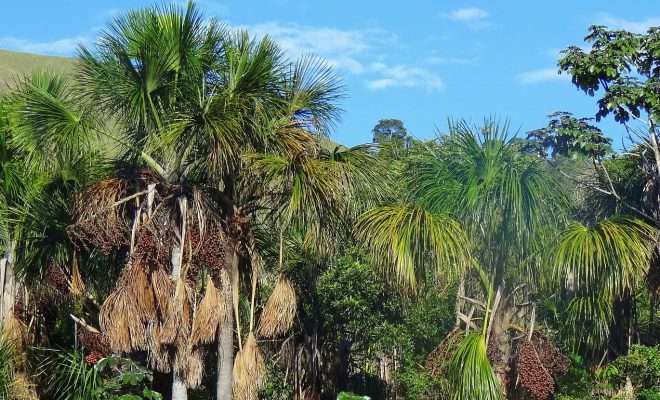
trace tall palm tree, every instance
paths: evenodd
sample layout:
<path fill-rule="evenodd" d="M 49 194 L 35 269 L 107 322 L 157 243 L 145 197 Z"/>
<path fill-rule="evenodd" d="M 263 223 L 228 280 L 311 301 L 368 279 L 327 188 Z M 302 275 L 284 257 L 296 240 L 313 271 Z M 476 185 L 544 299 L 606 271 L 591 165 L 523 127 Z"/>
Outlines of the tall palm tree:
<path fill-rule="evenodd" d="M 69 202 L 74 192 L 84 185 L 98 171 L 99 159 L 93 145 L 95 117 L 83 103 L 75 102 L 73 89 L 70 80 L 49 72 L 37 71 L 30 76 L 17 78 L 17 87 L 3 99 L 0 108 L 0 134 L 2 138 L 2 159 L 3 179 L 0 185 L 2 196 L 2 227 L 5 258 L 2 264 L 2 324 L 6 330 L 12 330 L 16 349 L 20 351 L 25 344 L 42 344 L 50 342 L 45 327 L 47 322 L 54 322 L 57 317 L 43 312 L 44 299 L 39 294 L 45 291 L 43 281 L 52 265 L 64 271 L 63 281 L 65 294 L 72 292 L 88 301 L 91 296 L 84 288 L 78 266 L 85 261 L 79 258 L 67 235 L 67 228 L 73 220 Z M 72 329 L 70 337 L 72 342 L 75 335 Z M 22 362 L 18 367 L 25 368 Z"/>
<path fill-rule="evenodd" d="M 202 370 L 200 362 L 204 343 L 218 342 L 218 399 L 232 398 L 232 371 L 257 383 L 263 378 L 255 367 L 244 360 L 259 361 L 253 333 L 254 319 L 252 315 L 245 344 L 239 317 L 239 292 L 242 275 L 250 275 L 252 314 L 260 259 L 254 227 L 285 215 L 277 210 L 288 204 L 289 218 L 312 223 L 321 230 L 320 217 L 350 189 L 350 171 L 335 161 L 319 159 L 322 137 L 328 133 L 339 112 L 335 104 L 340 94 L 337 78 L 324 63 L 310 56 L 293 63 L 286 61 L 278 47 L 268 38 L 256 41 L 243 32 L 228 33 L 213 21 L 207 23 L 191 2 L 184 11 L 174 6 L 146 8 L 117 17 L 101 36 L 94 49 L 80 48 L 78 80 L 85 97 L 94 101 L 109 123 L 107 136 L 122 144 L 125 152 L 117 157 L 130 162 L 113 178 L 93 184 L 78 199 L 78 235 L 91 246 L 105 248 L 127 247 L 129 258 L 123 276 L 101 310 L 101 324 L 116 351 L 148 350 L 151 365 L 158 370 L 174 370 L 173 398 L 185 398 L 185 387 L 198 385 Z M 239 358 L 234 362 L 234 325 L 238 333 Z M 203 293 L 197 293 L 198 284 L 206 288 Z"/>
<path fill-rule="evenodd" d="M 409 286 L 417 284 L 424 268 L 432 265 L 445 275 L 449 272 L 463 273 L 457 300 L 457 323 L 467 332 L 474 330 L 456 348 L 449 370 L 453 375 L 449 380 L 456 398 L 498 398 L 511 387 L 507 383 L 510 370 L 515 363 L 515 329 L 525 329 L 528 340 L 532 340 L 535 321 L 534 296 L 541 288 L 547 264 L 544 254 L 550 247 L 551 240 L 567 221 L 568 199 L 558 181 L 547 171 L 543 160 L 524 152 L 519 141 L 509 138 L 508 127 L 487 119 L 483 127 L 475 129 L 465 122 L 450 123 L 449 134 L 440 136 L 438 141 L 420 144 L 401 171 L 408 181 L 402 207 L 383 206 L 364 213 L 360 227 L 360 235 L 376 260 L 384 261 L 383 267 Z M 644 247 L 645 237 L 639 229 L 632 235 L 617 229 L 621 241 L 628 244 L 619 251 L 611 250 L 615 257 L 625 260 L 636 259 L 630 252 Z M 461 253 L 454 249 L 462 249 L 463 255 L 469 253 L 469 268 L 459 268 L 458 257 L 438 263 L 438 257 Z"/>

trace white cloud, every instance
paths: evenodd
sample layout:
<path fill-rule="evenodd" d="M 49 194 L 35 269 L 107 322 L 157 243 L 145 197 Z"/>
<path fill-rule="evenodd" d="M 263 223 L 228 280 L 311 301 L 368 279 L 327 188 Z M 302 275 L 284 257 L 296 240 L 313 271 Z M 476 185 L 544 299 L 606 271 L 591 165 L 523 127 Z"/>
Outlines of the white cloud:
<path fill-rule="evenodd" d="M 431 56 L 426 58 L 426 62 L 433 65 L 476 65 L 478 61 L 478 58 L 445 57 L 437 56 Z"/>
<path fill-rule="evenodd" d="M 597 19 L 597 23 L 600 25 L 604 25 L 611 29 L 624 30 L 636 33 L 646 33 L 650 27 L 656 26 L 660 26 L 660 17 L 648 17 L 642 20 L 637 21 L 629 20 L 613 16 L 609 14 L 603 13 Z"/>
<path fill-rule="evenodd" d="M 489 13 L 484 10 L 477 8 L 473 7 L 471 8 L 464 8 L 455 10 L 444 14 L 447 18 L 453 19 L 459 21 L 472 21 L 482 19 L 487 17 Z"/>
<path fill-rule="evenodd" d="M 444 84 L 441 78 L 432 72 L 424 68 L 407 66 L 407 65 L 388 66 L 382 63 L 375 63 L 371 65 L 371 69 L 382 76 L 377 79 L 367 81 L 367 88 L 374 90 L 379 90 L 389 88 L 401 87 L 408 88 L 422 88 L 431 91 L 438 91 L 444 89 Z"/>
<path fill-rule="evenodd" d="M 368 88 L 375 90 L 399 87 L 422 88 L 432 91 L 441 90 L 444 86 L 442 79 L 434 73 L 423 67 L 402 64 L 394 66 L 386 64 L 381 60 L 386 60 L 388 52 L 392 47 L 398 45 L 398 37 L 379 29 L 347 30 L 331 27 L 319 27 L 294 24 L 283 24 L 275 22 L 269 22 L 248 26 L 241 26 L 259 38 L 267 35 L 275 40 L 286 52 L 289 57 L 296 58 L 304 54 L 316 54 L 325 59 L 337 69 L 356 75 L 363 75 Z M 431 64 L 427 59 L 425 64 Z"/>
<path fill-rule="evenodd" d="M 4 48 L 23 52 L 34 53 L 58 55 L 72 55 L 79 44 L 86 44 L 90 42 L 89 38 L 81 36 L 70 38 L 65 38 L 47 42 L 41 42 L 18 38 L 10 36 L 6 36 L 1 38 L 0 39 L 0 48 Z"/>
<path fill-rule="evenodd" d="M 295 58 L 311 53 L 321 56 L 336 68 L 345 70 L 349 72 L 359 74 L 365 71 L 362 59 L 367 51 L 383 40 L 383 32 L 371 30 L 362 31 L 358 30 L 343 30 L 338 28 L 305 26 L 294 24 L 285 25 L 274 22 L 265 23 L 242 27 L 247 29 L 251 34 L 261 37 L 268 35 L 275 40 L 287 53 L 290 57 Z"/>
<path fill-rule="evenodd" d="M 374 80 L 367 82 L 367 87 L 373 90 L 387 89 L 385 88 L 396 86 L 396 81 L 390 78 L 385 78 L 381 79 Z"/>
<path fill-rule="evenodd" d="M 463 8 L 440 14 L 443 18 L 448 19 L 466 24 L 469 27 L 475 29 L 483 28 L 490 25 L 487 19 L 489 13 L 482 9 L 474 7 L 467 8 Z"/>
<path fill-rule="evenodd" d="M 525 72 L 518 75 L 518 79 L 521 83 L 526 84 L 533 84 L 541 82 L 562 80 L 567 79 L 568 75 L 562 75 L 558 74 L 557 68 L 542 68 L 544 69 L 539 69 Z"/>

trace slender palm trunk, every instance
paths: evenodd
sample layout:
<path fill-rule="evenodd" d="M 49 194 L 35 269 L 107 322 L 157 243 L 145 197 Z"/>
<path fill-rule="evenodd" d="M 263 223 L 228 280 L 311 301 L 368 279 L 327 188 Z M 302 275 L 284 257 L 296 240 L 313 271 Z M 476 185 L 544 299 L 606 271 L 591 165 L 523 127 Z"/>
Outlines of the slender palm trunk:
<path fill-rule="evenodd" d="M 225 299 L 227 306 L 228 314 L 227 323 L 221 327 L 218 336 L 218 348 L 217 377 L 216 386 L 217 400 L 231 400 L 233 396 L 233 373 L 234 355 L 233 338 L 235 321 L 234 314 L 237 298 L 238 266 L 239 258 L 234 243 L 228 247 L 225 262 L 229 276 L 229 292 L 225 291 Z"/>
<path fill-rule="evenodd" d="M 175 370 L 173 371 L 174 377 L 173 375 L 172 394 L 172 400 L 187 400 L 187 389 L 185 384 L 182 380 L 177 377 L 177 371 Z"/>
<path fill-rule="evenodd" d="M 5 244 L 5 255 L 0 261 L 0 328 L 2 328 L 7 322 L 12 314 L 17 292 L 17 285 L 15 277 L 13 262 L 13 244 L 10 239 Z"/>
<path fill-rule="evenodd" d="M 185 384 L 180 377 L 177 369 L 173 366 L 172 372 L 173 376 L 172 391 L 172 400 L 187 400 L 187 389 Z M 179 243 L 173 246 L 171 259 L 172 267 L 172 272 L 171 276 L 173 281 L 175 281 L 179 278 L 181 271 L 181 244 Z"/>
<path fill-rule="evenodd" d="M 226 323 L 220 329 L 218 336 L 217 384 L 216 383 L 217 400 L 232 400 L 233 374 L 234 350 L 233 343 L 234 320 L 232 310 L 231 292 L 225 298 L 227 309 L 229 314 Z"/>

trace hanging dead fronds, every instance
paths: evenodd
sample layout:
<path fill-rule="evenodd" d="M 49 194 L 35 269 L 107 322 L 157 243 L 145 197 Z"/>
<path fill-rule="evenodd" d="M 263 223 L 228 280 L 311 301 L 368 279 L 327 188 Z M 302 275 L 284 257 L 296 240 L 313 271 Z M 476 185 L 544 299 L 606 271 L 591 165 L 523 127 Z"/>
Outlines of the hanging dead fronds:
<path fill-rule="evenodd" d="M 297 300 L 295 290 L 289 279 L 285 275 L 280 275 L 277 280 L 274 290 L 265 305 L 261 314 L 257 331 L 260 336 L 270 338 L 281 336 L 290 330 L 293 324 L 296 314 Z"/>
<path fill-rule="evenodd" d="M 190 331 L 191 309 L 191 296 L 190 291 L 185 282 L 183 273 L 177 280 L 174 294 L 170 301 L 169 307 L 164 319 L 160 334 L 160 340 L 162 344 L 170 344 L 179 347 L 183 343 L 187 343 Z"/>
<path fill-rule="evenodd" d="M 125 268 L 115 289 L 102 305 L 99 318 L 99 323 L 102 331 L 107 337 L 111 350 L 118 352 L 130 352 L 138 350 L 148 350 L 148 343 L 147 326 L 152 323 L 156 315 L 155 300 L 153 289 L 147 273 L 143 267 L 137 264 L 133 264 Z"/>
<path fill-rule="evenodd" d="M 217 332 L 222 325 L 227 323 L 229 310 L 227 302 L 223 292 L 216 287 L 212 279 L 209 277 L 204 296 L 194 316 L 190 341 L 190 346 L 197 346 L 201 344 L 207 344 L 215 341 Z"/>
<path fill-rule="evenodd" d="M 163 373 L 167 373 L 171 372 L 172 360 L 170 348 L 168 346 L 161 344 L 160 333 L 160 324 L 156 322 L 148 326 L 148 334 L 149 350 L 147 356 L 147 362 L 149 367 Z"/>
<path fill-rule="evenodd" d="M 250 333 L 243 349 L 238 352 L 235 359 L 233 372 L 234 386 L 234 396 L 236 400 L 256 400 L 259 391 L 262 389 L 265 382 L 266 368 L 263 356 L 259 348 L 253 333 Z"/>
<path fill-rule="evenodd" d="M 175 368 L 181 375 L 188 388 L 194 389 L 200 387 L 204 373 L 204 353 L 202 348 L 199 347 L 194 349 L 183 349 L 180 353 L 178 348 L 175 360 Z"/>
<path fill-rule="evenodd" d="M 170 302 L 174 286 L 167 272 L 163 268 L 157 267 L 152 270 L 150 274 L 155 301 L 156 306 L 160 315 L 162 316 L 166 314 L 170 307 Z"/>
<path fill-rule="evenodd" d="M 14 348 L 20 349 L 25 345 L 27 332 L 28 332 L 27 325 L 18 319 L 15 315 L 11 314 L 2 328 L 1 333 L 1 339 L 11 342 Z"/>

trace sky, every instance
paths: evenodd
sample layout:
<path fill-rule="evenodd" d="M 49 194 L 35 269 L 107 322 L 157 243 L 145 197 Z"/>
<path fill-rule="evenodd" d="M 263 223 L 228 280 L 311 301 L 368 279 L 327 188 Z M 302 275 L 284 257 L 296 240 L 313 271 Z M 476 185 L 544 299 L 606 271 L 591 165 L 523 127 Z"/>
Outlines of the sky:
<path fill-rule="evenodd" d="M 583 45 L 588 26 L 596 24 L 642 33 L 650 26 L 660 26 L 660 0 L 648 0 L 624 2 L 607 0 L 500 1 L 450 1 L 440 0 L 397 1 L 347 0 L 322 1 L 294 0 L 248 1 L 197 0 L 208 17 L 216 17 L 231 27 L 244 28 L 256 36 L 271 35 L 292 58 L 309 53 L 317 54 L 331 63 L 346 85 L 346 96 L 339 104 L 344 111 L 332 137 L 344 145 L 354 145 L 371 141 L 371 130 L 380 118 L 396 118 L 402 120 L 410 133 L 419 138 L 433 138 L 438 131 L 446 131 L 448 119 L 466 119 L 478 125 L 486 117 L 509 119 L 512 131 L 521 133 L 547 125 L 547 114 L 556 111 L 569 111 L 580 117 L 591 117 L 597 112 L 596 100 L 577 90 L 566 75 L 558 75 L 556 65 L 561 50 L 571 45 Z M 117 14 L 132 8 L 153 4 L 154 1 L 130 0 L 31 0 L 17 1 L 6 0 L 0 18 L 0 48 L 44 54 L 72 56 L 78 43 L 92 44 L 99 31 Z M 611 120 L 598 125 L 620 146 L 623 129 Z"/>

